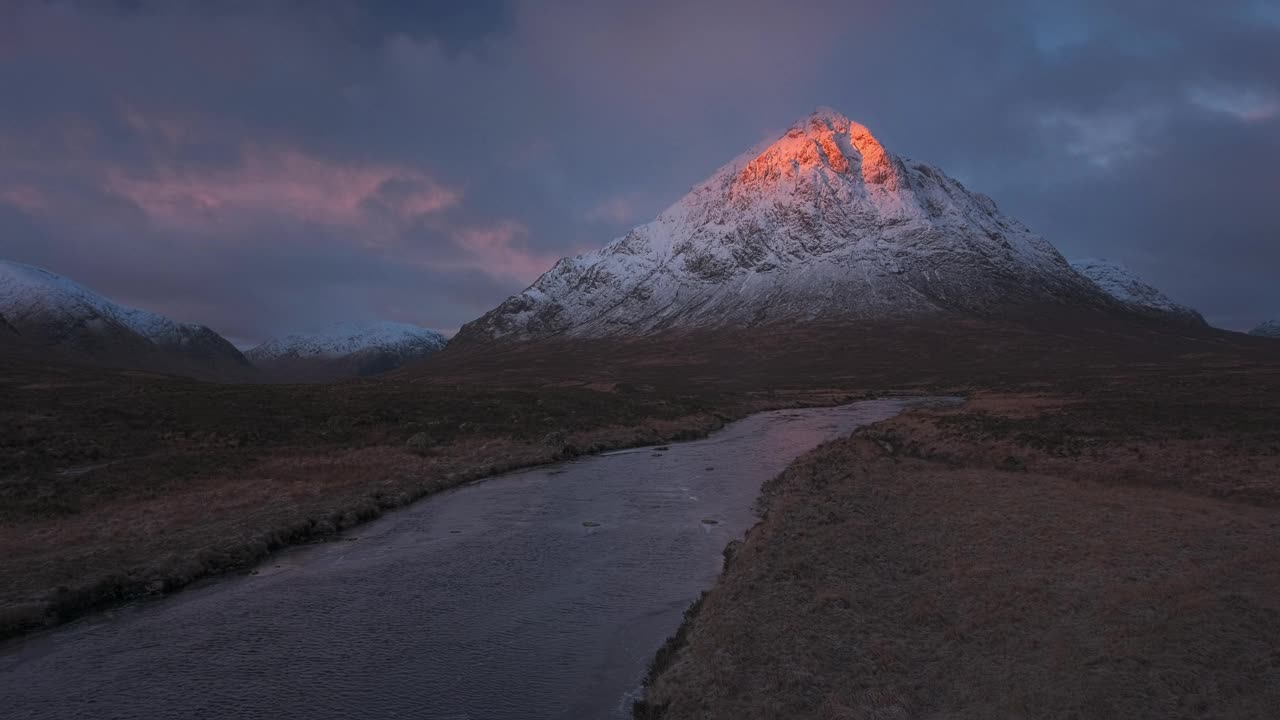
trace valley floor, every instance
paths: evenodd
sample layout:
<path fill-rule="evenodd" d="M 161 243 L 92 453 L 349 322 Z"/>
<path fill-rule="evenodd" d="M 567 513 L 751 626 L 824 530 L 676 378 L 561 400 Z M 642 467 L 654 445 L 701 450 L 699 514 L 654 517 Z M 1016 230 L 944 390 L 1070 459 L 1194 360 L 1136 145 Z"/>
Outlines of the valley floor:
<path fill-rule="evenodd" d="M 758 333 L 750 344 L 735 336 L 499 349 L 481 354 L 443 353 L 428 367 L 365 382 L 299 386 L 213 385 L 137 373 L 0 363 L 0 635 L 25 632 L 127 599 L 172 591 L 209 574 L 247 569 L 279 546 L 318 540 L 420 496 L 501 471 L 591 451 L 695 437 L 758 409 L 839 403 L 904 390 L 926 395 L 965 394 L 964 407 L 919 409 L 814 451 L 765 489 L 763 521 L 731 553 L 726 573 L 657 661 L 643 717 L 689 718 L 1096 717 L 1265 717 L 1280 704 L 1280 350 L 1271 342 L 1221 332 L 1187 337 L 1155 328 L 1099 325 L 1059 336 L 1030 326 L 829 327 Z"/>
<path fill-rule="evenodd" d="M 35 629 L 120 601 L 174 590 L 204 576 L 248 567 L 281 546 L 317 540 L 427 494 L 508 469 L 544 463 L 582 452 L 698 436 L 723 424 L 708 398 L 680 398 L 602 388 L 558 387 L 534 391 L 474 390 L 385 382 L 300 386 L 215 385 L 135 373 L 10 365 L 0 373 L 0 587 L 0 637 Z"/>
<path fill-rule="evenodd" d="M 430 385 L 396 379 L 326 385 L 215 385 L 142 373 L 0 363 L 0 592 L 0 637 L 40 629 L 122 601 L 174 591 L 202 577 L 247 569 L 278 548 L 332 538 L 340 530 L 432 493 L 500 472 L 608 449 L 696 438 L 754 410 L 809 404 L 829 405 L 853 398 L 819 390 L 757 395 L 664 391 L 610 382 L 568 382 L 523 389 L 493 388 L 484 383 Z"/>
<path fill-rule="evenodd" d="M 798 461 L 766 488 L 763 521 L 727 552 L 727 570 L 655 661 L 647 703 L 637 707 L 637 718 L 691 718 L 1124 717 L 1271 717 L 1280 700 L 1280 370 L 1221 370 L 1129 373 L 1008 392 L 977 391 L 962 408 L 922 408 L 826 445 Z"/>

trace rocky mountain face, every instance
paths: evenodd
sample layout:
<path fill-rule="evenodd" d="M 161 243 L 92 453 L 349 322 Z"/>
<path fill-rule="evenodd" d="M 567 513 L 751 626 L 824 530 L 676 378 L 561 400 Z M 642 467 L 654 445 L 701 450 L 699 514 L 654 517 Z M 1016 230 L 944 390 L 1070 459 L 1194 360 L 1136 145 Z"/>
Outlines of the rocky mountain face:
<path fill-rule="evenodd" d="M 5 319 L 3 315 L 0 315 L 0 338 L 17 337 L 19 334 L 16 329 Z"/>
<path fill-rule="evenodd" d="M 999 210 L 990 197 L 971 191 L 935 167 L 890 154 L 865 127 L 825 108 L 797 123 L 771 145 L 733 160 L 648 224 L 636 228 L 599 250 L 560 261 L 527 289 L 461 329 L 454 343 L 561 336 L 598 337 L 650 334 L 668 329 L 742 327 L 767 323 L 836 319 L 891 319 L 952 313 L 998 314 L 1013 306 L 1091 304 L 1112 305 L 1092 283 L 1077 274 L 1051 244 Z"/>
<path fill-rule="evenodd" d="M 37 267 L 0 260 L 0 340 L 5 339 L 6 331 L 29 351 L 35 350 L 49 359 L 170 373 L 211 380 L 244 380 L 254 378 L 253 369 L 236 347 L 212 330 L 202 325 L 181 323 L 147 311 L 122 306 L 62 276 Z"/>
<path fill-rule="evenodd" d="M 1158 289 L 1146 282 L 1121 263 L 1105 259 L 1082 259 L 1071 262 L 1072 267 L 1106 294 L 1137 312 L 1203 326 L 1207 324 L 1199 312 L 1187 306 L 1175 302 Z"/>
<path fill-rule="evenodd" d="M 1280 338 L 1280 320 L 1270 320 L 1263 323 L 1250 331 L 1251 335 L 1266 337 Z"/>
<path fill-rule="evenodd" d="M 314 382 L 367 376 L 385 372 L 426 357 L 444 348 L 448 341 L 440 332 L 413 325 L 390 322 L 382 322 L 371 325 L 337 324 L 315 333 L 298 333 L 271 340 L 247 352 L 246 357 L 270 378 L 283 381 Z"/>

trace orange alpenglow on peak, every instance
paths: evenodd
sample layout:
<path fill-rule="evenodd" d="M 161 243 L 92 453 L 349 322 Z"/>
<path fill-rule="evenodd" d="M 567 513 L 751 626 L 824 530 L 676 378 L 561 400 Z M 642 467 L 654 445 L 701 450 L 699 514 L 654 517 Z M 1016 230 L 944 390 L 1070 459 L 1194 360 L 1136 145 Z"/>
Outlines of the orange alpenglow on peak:
<path fill-rule="evenodd" d="M 738 178 L 741 182 L 752 184 L 793 176 L 798 170 L 823 166 L 842 176 L 858 170 L 866 184 L 883 186 L 887 190 L 897 190 L 901 184 L 901 175 L 895 158 L 890 155 L 866 127 L 829 108 L 818 109 L 807 118 L 795 124 L 780 138 L 744 167 Z"/>

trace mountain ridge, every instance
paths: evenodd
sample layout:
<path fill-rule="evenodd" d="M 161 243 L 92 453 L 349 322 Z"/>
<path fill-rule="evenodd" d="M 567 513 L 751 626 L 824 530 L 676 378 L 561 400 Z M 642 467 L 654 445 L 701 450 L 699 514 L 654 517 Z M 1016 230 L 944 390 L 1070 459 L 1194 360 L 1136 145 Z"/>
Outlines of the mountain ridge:
<path fill-rule="evenodd" d="M 1280 320 L 1267 320 L 1251 330 L 1249 334 L 1262 337 L 1280 338 Z"/>
<path fill-rule="evenodd" d="M 1202 315 L 1194 309 L 1171 299 L 1164 293 L 1144 280 L 1122 263 L 1104 258 L 1084 258 L 1071 261 L 1071 266 L 1112 298 L 1142 313 L 1165 317 L 1202 326 L 1207 325 Z"/>
<path fill-rule="evenodd" d="M 404 323 L 382 321 L 372 324 L 336 323 L 316 332 L 291 333 L 265 342 L 245 353 L 250 362 L 273 378 L 281 380 L 310 382 L 369 376 L 398 368 L 408 363 L 425 358 L 443 349 L 448 340 L 438 331 Z"/>
<path fill-rule="evenodd" d="M 561 260 L 529 287 L 460 330 L 454 342 L 467 343 L 566 336 L 599 337 L 652 334 L 666 329 L 744 327 L 769 322 L 842 318 L 901 318 L 957 312 L 975 314 L 999 312 L 1007 305 L 1061 304 L 1114 305 L 1103 293 L 1073 270 L 1052 244 L 1001 212 L 988 196 L 970 191 L 937 168 L 889 153 L 864 126 L 824 107 L 797 123 L 761 151 L 744 153 L 723 166 L 653 220 L 595 251 Z"/>
<path fill-rule="evenodd" d="M 242 354 L 225 338 L 204 325 L 178 322 L 159 314 L 122 305 L 66 277 L 32 265 L 0 260 L 0 316 L 28 348 L 41 349 L 60 359 L 104 366 L 171 373 L 209 380 L 252 380 L 253 370 Z"/>

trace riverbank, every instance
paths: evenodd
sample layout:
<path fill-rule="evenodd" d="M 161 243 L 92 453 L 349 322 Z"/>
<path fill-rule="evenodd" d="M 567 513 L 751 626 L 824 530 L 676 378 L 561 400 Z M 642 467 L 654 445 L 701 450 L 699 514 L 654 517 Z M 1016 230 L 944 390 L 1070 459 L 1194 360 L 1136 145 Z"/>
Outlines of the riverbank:
<path fill-rule="evenodd" d="M 656 662 L 647 701 L 635 710 L 639 718 L 1144 717 L 1265 717 L 1280 699 L 1280 430 L 1280 372 L 1273 368 L 1126 374 L 1049 384 L 1035 392 L 978 392 L 964 408 L 922 408 L 825 445 L 794 464 L 765 490 L 763 520 L 730 551 L 726 571 Z"/>
<path fill-rule="evenodd" d="M 51 626 L 121 602 L 172 592 L 204 577 L 247 570 L 279 548 L 319 541 L 435 492 L 506 471 L 609 450 L 697 438 L 752 412 L 786 406 L 829 405 L 854 399 L 846 394 L 821 390 L 760 394 L 676 393 L 604 383 L 525 390 L 454 388 L 382 381 L 323 386 L 234 386 L 205 384 L 141 374 L 73 369 L 9 367 L 0 376 L 0 393 L 9 400 L 0 411 L 0 548 L 0 638 Z"/>
<path fill-rule="evenodd" d="M 1178 368 L 1212 378 L 1280 358 L 1274 343 L 1215 330 L 1192 338 L 1123 323 L 1091 323 L 1068 334 L 1046 335 L 1037 324 L 994 325 L 960 318 L 924 325 L 885 324 L 756 328 L 749 343 L 736 333 L 502 346 L 440 353 L 424 364 L 379 379 L 330 385 L 213 385 L 143 373 L 27 364 L 0 357 L 0 533 L 0 636 L 24 632 L 137 597 L 168 592 L 211 574 L 245 569 L 276 548 L 318 540 L 427 494 L 496 473 L 581 453 L 698 437 L 728 420 L 764 409 L 835 404 L 901 390 L 929 395 L 966 394 L 976 388 L 1023 394 L 1047 387 L 1093 387 L 1125 368 L 1140 368 L 1145 377 L 1166 378 Z"/>
<path fill-rule="evenodd" d="M 106 717 L 199 717 L 227 715 L 286 720 L 346 715 L 503 720 L 625 717 L 625 702 L 658 642 L 679 624 L 682 605 L 715 582 L 722 547 L 754 524 L 753 504 L 763 483 L 821 442 L 901 412 L 904 400 L 871 400 L 842 406 L 756 413 L 701 440 L 612 453 L 509 473 L 429 498 L 342 535 L 342 541 L 282 552 L 245 576 L 220 578 L 157 602 L 144 602 L 3 646 L 0 652 L 0 707 L 29 720 Z"/>

